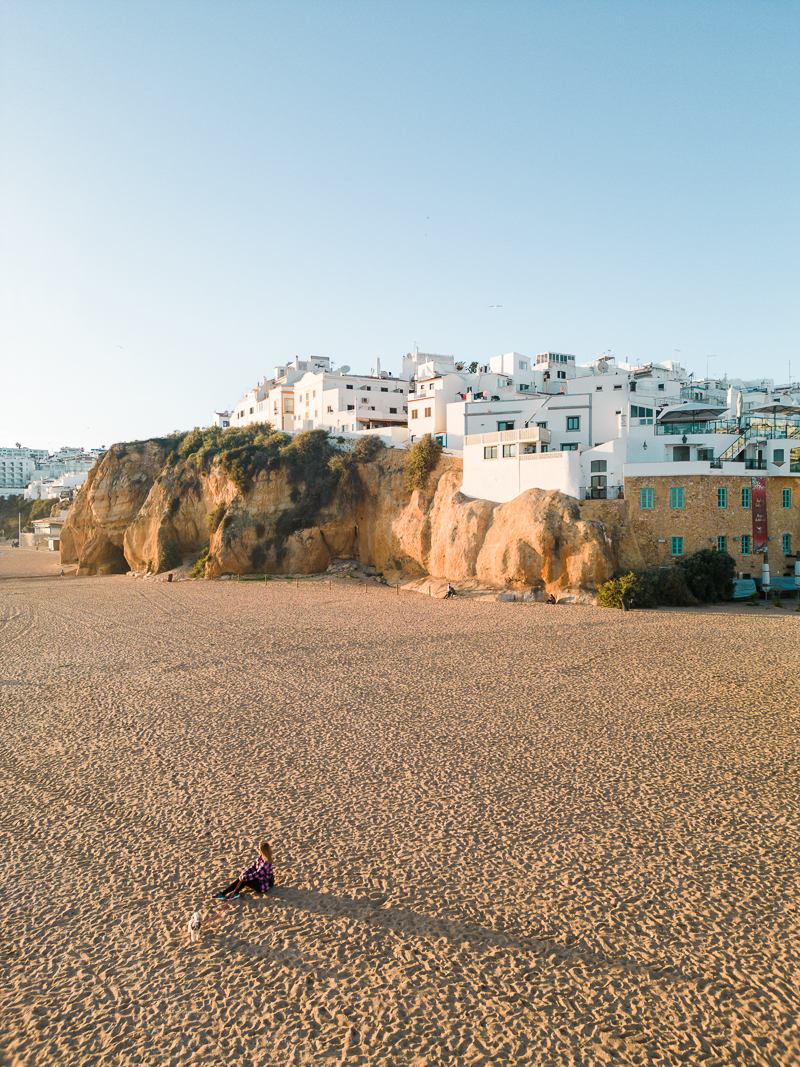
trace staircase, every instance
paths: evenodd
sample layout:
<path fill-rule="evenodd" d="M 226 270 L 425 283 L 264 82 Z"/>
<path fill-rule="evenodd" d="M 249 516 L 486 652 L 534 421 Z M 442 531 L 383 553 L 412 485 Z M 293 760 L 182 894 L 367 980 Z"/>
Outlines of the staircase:
<path fill-rule="evenodd" d="M 723 462 L 730 461 L 746 443 L 747 436 L 747 432 L 741 432 L 737 439 L 719 456 L 714 460 L 714 466 L 718 466 Z"/>

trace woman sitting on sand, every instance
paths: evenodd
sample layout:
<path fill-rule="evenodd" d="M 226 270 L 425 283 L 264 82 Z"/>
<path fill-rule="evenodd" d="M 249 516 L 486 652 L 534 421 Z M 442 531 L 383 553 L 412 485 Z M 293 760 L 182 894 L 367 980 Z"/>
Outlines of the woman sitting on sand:
<path fill-rule="evenodd" d="M 262 841 L 259 846 L 260 854 L 252 865 L 235 881 L 225 889 L 215 894 L 216 899 L 235 899 L 240 895 L 239 890 L 243 888 L 250 888 L 261 894 L 268 892 L 274 885 L 274 878 L 272 866 L 272 851 L 270 846 L 266 841 Z"/>

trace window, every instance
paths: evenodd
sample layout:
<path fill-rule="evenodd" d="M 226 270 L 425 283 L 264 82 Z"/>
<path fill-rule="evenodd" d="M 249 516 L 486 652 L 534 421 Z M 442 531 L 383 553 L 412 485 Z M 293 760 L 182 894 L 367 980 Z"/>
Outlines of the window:
<path fill-rule="evenodd" d="M 519 360 L 519 369 L 522 370 L 526 370 L 528 369 L 528 365 L 526 361 Z"/>
<path fill-rule="evenodd" d="M 677 509 L 682 509 L 684 506 L 684 488 L 670 488 L 670 508 Z"/>
<path fill-rule="evenodd" d="M 580 416 L 568 416 L 566 422 L 566 427 L 567 431 L 576 431 L 580 430 Z"/>
<path fill-rule="evenodd" d="M 513 458 L 516 454 L 516 445 L 502 445 L 502 452 L 503 458 Z"/>
<path fill-rule="evenodd" d="M 562 451 L 578 451 L 578 443 L 564 443 L 560 446 Z"/>
<path fill-rule="evenodd" d="M 346 384 L 346 389 L 350 389 L 351 390 L 354 388 L 353 385 L 354 384 Z"/>
<path fill-rule="evenodd" d="M 620 384 L 615 384 L 613 387 L 614 391 L 623 389 L 622 388 L 622 385 Z"/>
<path fill-rule="evenodd" d="M 537 421 L 536 426 L 540 428 L 545 429 L 547 428 L 547 422 L 538 422 Z"/>
<path fill-rule="evenodd" d="M 683 537 L 672 537 L 671 542 L 671 555 L 675 556 L 679 556 L 683 555 Z"/>
<path fill-rule="evenodd" d="M 381 387 L 381 390 L 379 391 L 383 392 L 388 393 L 388 387 Z"/>
<path fill-rule="evenodd" d="M 294 397 L 288 397 L 284 399 L 284 413 L 294 413 Z"/>
<path fill-rule="evenodd" d="M 596 386 L 596 391 L 603 391 L 603 387 L 601 386 Z"/>
<path fill-rule="evenodd" d="M 418 417 L 418 410 L 419 409 L 415 408 L 411 410 L 411 419 L 417 419 Z"/>
<path fill-rule="evenodd" d="M 254 408 L 251 407 L 249 410 L 249 414 L 251 414 L 251 416 L 254 412 Z"/>
<path fill-rule="evenodd" d="M 484 446 L 484 459 L 493 459 L 498 458 L 498 446 Z"/>
<path fill-rule="evenodd" d="M 390 413 L 395 414 L 397 413 L 397 409 L 396 407 L 394 408 L 390 407 L 389 412 Z"/>
<path fill-rule="evenodd" d="M 717 504 L 718 508 L 726 508 L 727 504 L 727 492 L 726 488 L 717 488 Z"/>
<path fill-rule="evenodd" d="M 773 454 L 773 462 L 777 464 L 778 463 L 784 463 L 785 449 L 774 449 Z"/>
<path fill-rule="evenodd" d="M 751 535 L 743 535 L 741 539 L 741 555 L 749 555 L 751 550 Z"/>
<path fill-rule="evenodd" d="M 650 510 L 654 508 L 654 488 L 642 488 L 640 491 L 640 508 L 646 510 Z"/>
<path fill-rule="evenodd" d="M 355 406 L 356 405 L 347 405 L 347 410 L 350 411 L 354 410 Z"/>
<path fill-rule="evenodd" d="M 315 398 L 316 398 L 316 392 L 315 388 L 312 392 L 312 397 Z"/>
<path fill-rule="evenodd" d="M 565 371 L 563 371 L 559 370 L 558 372 L 557 370 L 557 378 L 560 379 L 566 379 L 567 376 Z"/>
<path fill-rule="evenodd" d="M 278 402 L 274 400 L 273 410 L 273 414 L 278 414 Z"/>
<path fill-rule="evenodd" d="M 549 446 L 545 444 L 542 444 L 540 449 L 542 453 L 545 453 L 549 451 Z"/>
<path fill-rule="evenodd" d="M 428 418 L 431 417 L 431 413 L 432 409 L 431 407 L 426 407 L 424 410 L 424 417 Z"/>
<path fill-rule="evenodd" d="M 631 418 L 636 418 L 640 420 L 640 425 L 652 425 L 653 421 L 653 408 L 650 408 L 638 405 L 631 405 Z"/>
<path fill-rule="evenodd" d="M 782 489 L 782 508 L 786 509 L 791 507 L 791 489 Z"/>
<path fill-rule="evenodd" d="M 665 388 L 664 384 L 658 384 L 658 391 L 663 391 L 666 389 Z"/>
<path fill-rule="evenodd" d="M 637 384 L 636 382 L 630 382 L 629 387 L 630 392 L 636 392 Z"/>
<path fill-rule="evenodd" d="M 591 472 L 596 473 L 607 472 L 607 460 L 592 460 L 591 463 Z"/>
<path fill-rule="evenodd" d="M 791 554 L 791 534 L 782 534 L 782 550 L 784 554 L 789 555 Z"/>
<path fill-rule="evenodd" d="M 717 551 L 723 552 L 727 550 L 727 540 L 725 536 L 717 536 Z"/>
<path fill-rule="evenodd" d="M 507 431 L 515 429 L 515 421 L 499 421 L 497 424 L 498 431 Z"/>
<path fill-rule="evenodd" d="M 698 448 L 698 461 L 713 461 L 714 455 L 712 448 Z"/>
<path fill-rule="evenodd" d="M 327 411 L 328 413 L 332 413 L 333 411 L 333 407 L 330 405 L 327 406 Z"/>
<path fill-rule="evenodd" d="M 750 488 L 742 488 L 741 495 L 741 503 L 743 508 L 750 508 L 751 504 L 751 492 Z"/>

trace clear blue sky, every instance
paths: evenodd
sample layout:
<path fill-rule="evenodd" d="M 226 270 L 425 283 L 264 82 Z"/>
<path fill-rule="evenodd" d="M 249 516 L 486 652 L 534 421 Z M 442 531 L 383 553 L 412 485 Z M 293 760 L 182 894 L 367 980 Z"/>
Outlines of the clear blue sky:
<path fill-rule="evenodd" d="M 503 351 L 561 350 L 588 362 L 609 350 L 624 361 L 681 358 L 690 370 L 733 374 L 800 378 L 798 334 L 800 3 L 726 0 L 639 2 L 411 0 L 243 2 L 239 0 L 4 0 L 0 48 L 0 445 L 100 445 L 210 423 L 212 409 L 230 406 L 265 373 L 294 355 L 328 355 L 337 363 L 399 370 L 402 354 L 414 347 L 480 361 Z"/>

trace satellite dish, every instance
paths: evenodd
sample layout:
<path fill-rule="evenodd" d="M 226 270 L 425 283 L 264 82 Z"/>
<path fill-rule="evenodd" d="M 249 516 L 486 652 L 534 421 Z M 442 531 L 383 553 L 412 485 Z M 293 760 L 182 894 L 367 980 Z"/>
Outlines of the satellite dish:
<path fill-rule="evenodd" d="M 340 373 L 344 375 L 349 374 L 350 370 L 351 369 L 349 365 L 342 365 L 340 368 Z"/>

